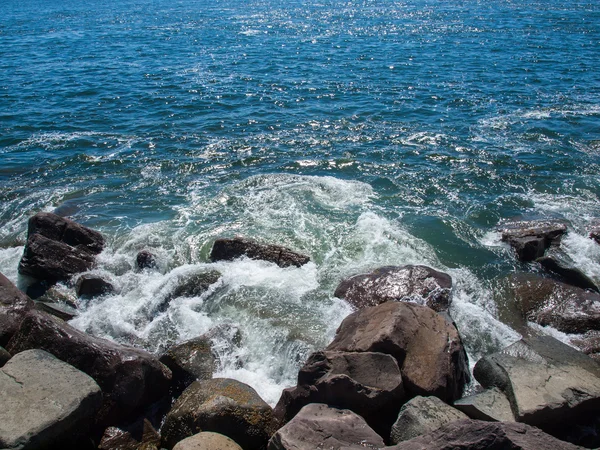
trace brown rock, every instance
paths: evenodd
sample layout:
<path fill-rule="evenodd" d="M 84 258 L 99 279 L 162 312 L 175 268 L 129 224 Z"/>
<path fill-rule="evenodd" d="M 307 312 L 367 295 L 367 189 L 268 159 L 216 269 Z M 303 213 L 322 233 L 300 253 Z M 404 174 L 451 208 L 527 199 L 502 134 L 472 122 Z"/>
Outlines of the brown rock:
<path fill-rule="evenodd" d="M 100 450 L 156 450 L 160 449 L 161 437 L 152 425 L 147 419 L 142 419 L 126 427 L 121 428 L 117 427 L 110 427 L 105 430 L 98 448 Z"/>
<path fill-rule="evenodd" d="M 502 235 L 502 240 L 509 243 L 513 248 L 519 260 L 526 262 L 531 261 L 543 256 L 545 252 L 551 245 L 559 243 L 562 236 L 567 230 L 566 225 L 562 222 L 547 220 L 534 220 L 530 221 L 508 221 L 500 225 L 498 228 Z"/>
<path fill-rule="evenodd" d="M 100 233 L 70 220 L 51 213 L 39 213 L 29 219 L 28 226 L 28 237 L 34 234 L 38 234 L 55 241 L 62 242 L 70 246 L 93 255 L 100 253 L 103 249 L 104 245 L 104 238 Z"/>
<path fill-rule="evenodd" d="M 32 300 L 15 286 L 10 280 L 0 273 L 0 346 L 6 346 L 9 340 L 19 327 L 21 322 L 29 310 L 35 306 Z"/>
<path fill-rule="evenodd" d="M 281 267 L 285 267 L 294 266 L 299 267 L 309 262 L 310 258 L 285 247 L 276 245 L 262 244 L 243 238 L 237 237 L 232 239 L 220 239 L 216 240 L 211 251 L 210 257 L 212 261 L 227 260 L 232 260 L 242 256 L 246 256 L 251 259 L 263 260 L 275 263 Z"/>

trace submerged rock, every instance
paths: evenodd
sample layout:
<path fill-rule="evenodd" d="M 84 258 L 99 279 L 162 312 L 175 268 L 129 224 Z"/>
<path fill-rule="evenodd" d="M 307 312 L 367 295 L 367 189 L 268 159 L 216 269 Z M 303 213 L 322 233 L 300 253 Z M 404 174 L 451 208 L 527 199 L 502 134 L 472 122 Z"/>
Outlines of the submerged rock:
<path fill-rule="evenodd" d="M 115 289 L 111 283 L 98 276 L 90 274 L 84 274 L 77 279 L 76 286 L 77 297 L 94 297 L 114 293 Z"/>
<path fill-rule="evenodd" d="M 427 306 L 437 311 L 446 311 L 450 303 L 450 298 L 452 287 L 452 280 L 450 276 L 426 266 L 416 265 L 407 265 L 403 266 L 388 266 L 377 269 L 370 273 L 357 275 L 341 282 L 333 295 L 344 299 L 358 308 L 373 306 L 389 301 L 408 301 Z"/>
<path fill-rule="evenodd" d="M 562 222 L 549 220 L 533 220 L 529 221 L 506 221 L 497 228 L 501 233 L 501 239 L 511 245 L 519 260 L 526 262 L 534 260 L 543 256 L 546 250 L 552 245 L 558 244 L 562 235 L 566 233 L 567 229 L 566 225 Z"/>
<path fill-rule="evenodd" d="M 157 269 L 158 265 L 156 256 L 148 250 L 142 250 L 137 254 L 136 259 L 136 265 L 139 270 L 150 269 Z"/>
<path fill-rule="evenodd" d="M 310 449 L 351 449 L 362 450 L 366 448 L 377 449 L 381 448 L 385 445 L 383 439 L 369 427 L 363 418 L 349 410 L 333 408 L 323 404 L 309 404 L 301 409 L 299 413 L 288 423 L 274 434 L 270 440 L 267 449 L 272 450 L 287 450 Z"/>
<path fill-rule="evenodd" d="M 0 371 L 0 395 L 2 399 L 2 408 L 0 408 L 0 447 L 4 449 L 41 448 L 75 448 L 74 441 L 89 430 L 102 403 L 102 393 L 100 387 L 91 377 L 42 350 L 29 350 L 16 354 Z"/>
<path fill-rule="evenodd" d="M 34 307 L 33 301 L 25 294 L 16 287 L 10 280 L 0 273 L 0 346 L 6 346 L 12 336 L 17 330 L 26 314 Z"/>
<path fill-rule="evenodd" d="M 429 308 L 411 303 L 395 302 L 388 302 L 380 305 L 359 310 L 346 318 L 339 327 L 332 343 L 328 346 L 326 350 L 354 352 L 377 352 L 389 354 L 396 359 L 401 370 L 405 390 L 410 395 L 434 395 L 447 402 L 451 402 L 461 397 L 464 386 L 470 379 L 466 353 L 459 335 L 457 329 L 442 316 Z"/>
<path fill-rule="evenodd" d="M 218 239 L 214 242 L 210 257 L 212 261 L 231 260 L 244 256 L 253 259 L 269 261 L 274 263 L 281 267 L 285 267 L 294 266 L 299 267 L 309 262 L 310 258 L 285 247 L 268 244 L 260 244 L 254 241 L 238 237 L 231 239 Z"/>
<path fill-rule="evenodd" d="M 240 446 L 231 439 L 221 434 L 212 432 L 201 432 L 185 439 L 176 444 L 173 450 L 243 450 Z"/>

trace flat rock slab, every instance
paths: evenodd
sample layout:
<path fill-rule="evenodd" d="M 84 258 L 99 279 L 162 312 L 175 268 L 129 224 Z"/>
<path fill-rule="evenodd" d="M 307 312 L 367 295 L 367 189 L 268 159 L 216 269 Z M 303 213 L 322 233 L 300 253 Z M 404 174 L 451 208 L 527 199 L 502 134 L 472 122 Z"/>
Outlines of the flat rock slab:
<path fill-rule="evenodd" d="M 269 261 L 274 263 L 281 267 L 288 267 L 293 266 L 300 267 L 310 261 L 309 257 L 296 252 L 288 248 L 276 245 L 258 243 L 251 240 L 237 237 L 232 239 L 217 239 L 213 245 L 210 256 L 212 261 L 231 260 L 244 256 L 253 259 Z"/>
<path fill-rule="evenodd" d="M 89 428 L 102 403 L 102 394 L 99 386 L 91 377 L 42 350 L 29 350 L 15 355 L 0 371 L 0 449 L 35 448 L 72 440 L 73 436 Z"/>
<path fill-rule="evenodd" d="M 34 304 L 32 300 L 15 286 L 10 280 L 0 273 L 0 346 L 6 346 L 12 335 L 16 332 L 27 312 L 33 308 Z"/>
<path fill-rule="evenodd" d="M 290 422 L 276 432 L 270 440 L 267 449 L 272 450 L 334 449 L 379 449 L 385 445 L 382 438 L 369 427 L 363 418 L 348 410 L 338 409 L 322 404 L 309 404 L 303 408 Z"/>
<path fill-rule="evenodd" d="M 426 397 L 416 396 L 401 407 L 397 420 L 391 428 L 390 441 L 395 444 L 433 431 L 448 423 L 468 418 L 465 414 L 440 400 L 436 397 Z"/>
<path fill-rule="evenodd" d="M 427 306 L 437 311 L 446 311 L 449 305 L 452 287 L 452 280 L 449 275 L 426 266 L 416 265 L 407 265 L 403 266 L 388 266 L 379 268 L 370 273 L 357 275 L 341 282 L 333 295 L 344 299 L 359 309 L 364 307 L 375 306 L 388 301 L 407 301 Z"/>
<path fill-rule="evenodd" d="M 581 449 L 581 447 L 559 440 L 534 427 L 519 423 L 488 422 L 466 419 L 448 424 L 431 433 L 385 448 L 387 450 L 502 450 L 509 449 L 532 450 L 572 450 Z"/>
<path fill-rule="evenodd" d="M 526 262 L 534 260 L 543 256 L 547 248 L 554 244 L 558 244 L 562 236 L 567 230 L 566 224 L 558 221 L 546 220 L 536 220 L 526 221 L 508 221 L 498 226 L 498 231 L 500 231 L 502 240 L 508 243 L 514 250 L 519 260 Z"/>
<path fill-rule="evenodd" d="M 240 446 L 231 439 L 221 434 L 212 432 L 202 432 L 185 439 L 176 444 L 173 450 L 243 450 Z"/>
<path fill-rule="evenodd" d="M 467 357 L 458 332 L 455 327 L 439 314 L 429 308 L 411 303 L 397 302 L 386 302 L 378 306 L 362 309 L 348 316 L 339 327 L 333 341 L 325 350 L 353 352 L 377 352 L 391 355 L 396 359 L 401 370 L 405 391 L 413 395 L 434 395 L 447 402 L 451 402 L 461 397 L 464 386 L 469 379 L 469 373 Z"/>
<path fill-rule="evenodd" d="M 600 407 L 600 366 L 596 361 L 550 337 L 546 336 L 523 339 L 501 351 L 485 357 L 478 361 L 474 369 L 475 378 L 486 388 L 497 387 L 506 395 L 510 402 L 517 421 L 537 426 L 552 433 L 559 432 L 559 428 L 586 415 L 591 410 L 595 410 Z"/>
<path fill-rule="evenodd" d="M 508 397 L 496 388 L 491 388 L 474 395 L 462 398 L 454 402 L 454 407 L 467 415 L 471 419 L 490 421 L 513 422 L 515 420 Z"/>

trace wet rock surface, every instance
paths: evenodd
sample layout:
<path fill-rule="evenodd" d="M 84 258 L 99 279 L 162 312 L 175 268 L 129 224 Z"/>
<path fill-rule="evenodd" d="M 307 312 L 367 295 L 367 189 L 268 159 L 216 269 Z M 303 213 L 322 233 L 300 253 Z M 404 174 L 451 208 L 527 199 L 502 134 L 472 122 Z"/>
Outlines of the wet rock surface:
<path fill-rule="evenodd" d="M 25 316 L 34 306 L 33 301 L 13 284 L 10 280 L 0 273 L 0 346 L 6 346 L 12 335 L 16 332 Z"/>
<path fill-rule="evenodd" d="M 559 281 L 562 281 L 567 284 L 584 289 L 600 292 L 595 282 L 580 270 L 574 267 L 567 262 L 560 259 L 554 256 L 546 256 L 536 259 L 536 262 L 542 266 L 546 271 L 558 277 Z"/>
<path fill-rule="evenodd" d="M 452 280 L 449 275 L 435 270 L 426 266 L 416 265 L 407 265 L 403 266 L 388 266 L 379 268 L 370 273 L 357 275 L 342 281 L 335 291 L 334 295 L 339 298 L 343 298 L 351 304 L 358 308 L 373 306 L 389 301 L 407 301 L 427 306 L 437 311 L 447 310 L 451 300 Z"/>
<path fill-rule="evenodd" d="M 340 449 L 362 449 L 369 448 L 373 449 L 380 448 L 385 445 L 382 438 L 369 427 L 362 417 L 348 410 L 333 408 L 323 404 L 309 404 L 303 408 L 291 421 L 277 431 L 270 440 L 267 449 L 272 450 L 290 450 L 323 448 Z"/>
<path fill-rule="evenodd" d="M 157 257 L 153 253 L 148 250 L 141 250 L 136 256 L 136 266 L 139 270 L 150 269 L 157 269 L 158 267 Z"/>
<path fill-rule="evenodd" d="M 130 425 L 125 427 L 110 427 L 106 429 L 98 446 L 98 450 L 160 450 L 161 436 L 147 419 L 141 419 Z"/>
<path fill-rule="evenodd" d="M 78 297 L 85 297 L 89 298 L 114 293 L 115 289 L 112 284 L 101 277 L 90 274 L 84 274 L 77 279 L 76 286 L 76 292 Z"/>
<path fill-rule="evenodd" d="M 267 244 L 261 244 L 251 240 L 239 237 L 231 239 L 217 239 L 214 243 L 211 251 L 210 258 L 212 261 L 231 260 L 244 256 L 253 259 L 269 261 L 274 263 L 281 267 L 289 267 L 291 266 L 300 267 L 310 261 L 309 257 L 296 252 L 288 248 L 277 245 Z"/>
<path fill-rule="evenodd" d="M 451 402 L 461 397 L 464 386 L 470 378 L 466 353 L 459 335 L 455 327 L 439 314 L 429 308 L 411 303 L 395 302 L 388 302 L 377 306 L 360 310 L 347 317 L 340 326 L 333 341 L 326 349 L 332 351 L 363 352 L 378 352 L 391 355 L 396 359 L 401 371 L 405 390 L 410 396 L 419 395 L 427 396 L 434 395 L 447 402 Z"/>
<path fill-rule="evenodd" d="M 525 262 L 532 261 L 543 256 L 546 250 L 552 245 L 556 245 L 560 242 L 560 238 L 566 233 L 567 229 L 566 224 L 558 221 L 546 220 L 517 220 L 515 221 L 507 221 L 498 226 L 498 229 L 501 233 L 501 239 L 506 242 L 512 247 L 516 254 L 518 259 Z"/>

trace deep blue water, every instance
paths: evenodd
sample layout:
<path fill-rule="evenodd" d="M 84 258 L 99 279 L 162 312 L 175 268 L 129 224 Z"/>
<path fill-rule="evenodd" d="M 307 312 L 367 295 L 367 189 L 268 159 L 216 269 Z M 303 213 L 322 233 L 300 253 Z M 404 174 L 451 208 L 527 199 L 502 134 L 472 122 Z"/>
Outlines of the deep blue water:
<path fill-rule="evenodd" d="M 297 365 L 309 351 L 324 345 L 347 309 L 330 295 L 340 278 L 384 264 L 425 263 L 450 272 L 458 285 L 455 297 L 457 323 L 464 324 L 471 355 L 483 354 L 513 336 L 509 330 L 487 328 L 495 315 L 492 291 L 496 279 L 519 268 L 492 231 L 501 219 L 519 215 L 567 219 L 571 231 L 565 249 L 593 277 L 600 279 L 600 253 L 585 236 L 588 225 L 600 215 L 600 3 L 588 0 L 356 1 L 123 0 L 119 2 L 50 0 L 3 0 L 0 17 L 0 269 L 19 283 L 16 268 L 25 237 L 27 218 L 39 210 L 57 211 L 105 232 L 110 244 L 99 269 L 122 287 L 122 295 L 85 314 L 77 326 L 118 340 L 135 333 L 150 348 L 165 335 L 155 320 L 138 324 L 136 302 L 149 301 L 163 286 L 139 293 L 146 279 L 134 279 L 127 271 L 138 249 L 149 247 L 160 254 L 165 281 L 183 267 L 204 267 L 213 238 L 239 234 L 284 244 L 310 254 L 315 262 L 308 273 L 292 274 L 265 267 L 220 266 L 230 277 L 219 307 L 208 310 L 203 298 L 193 309 L 200 316 L 193 326 L 171 316 L 180 338 L 196 334 L 218 321 L 234 320 L 248 327 L 265 327 L 273 339 L 261 355 L 286 354 L 271 372 L 260 374 L 276 386 L 289 384 Z M 331 316 L 306 311 L 320 303 Z M 132 308 L 115 319 L 115 310 L 125 303 Z"/>

